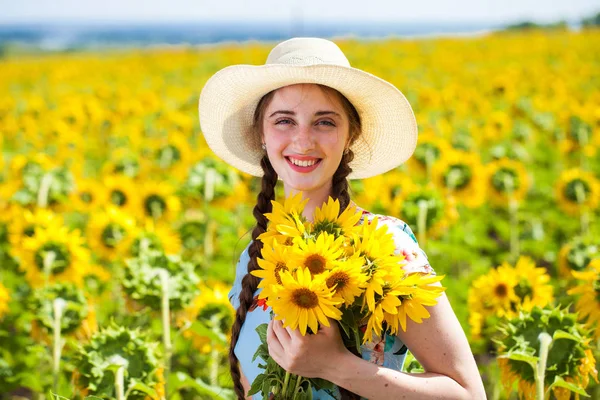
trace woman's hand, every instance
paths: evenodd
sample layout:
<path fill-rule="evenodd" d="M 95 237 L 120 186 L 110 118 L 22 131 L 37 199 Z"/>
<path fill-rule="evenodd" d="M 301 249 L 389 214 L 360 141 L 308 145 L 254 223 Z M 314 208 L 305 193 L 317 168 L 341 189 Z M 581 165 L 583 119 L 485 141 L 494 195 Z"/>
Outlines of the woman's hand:
<path fill-rule="evenodd" d="M 330 327 L 321 326 L 317 334 L 307 334 L 303 337 L 298 330 L 293 330 L 288 327 L 283 329 L 283 323 L 278 320 L 273 320 L 269 323 L 267 333 L 267 342 L 270 355 L 278 364 L 288 372 L 308 378 L 323 377 L 325 371 L 332 368 L 335 364 L 334 360 L 349 352 L 344 345 L 339 330 L 337 321 L 329 319 Z"/>

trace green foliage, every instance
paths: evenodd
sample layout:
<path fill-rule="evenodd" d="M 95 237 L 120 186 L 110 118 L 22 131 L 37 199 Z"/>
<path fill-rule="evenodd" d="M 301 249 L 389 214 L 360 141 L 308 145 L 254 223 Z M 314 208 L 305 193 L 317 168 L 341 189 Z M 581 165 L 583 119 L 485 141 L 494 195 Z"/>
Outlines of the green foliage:
<path fill-rule="evenodd" d="M 76 384 L 82 389 L 88 389 L 90 394 L 106 398 L 111 398 L 115 396 L 114 368 L 116 359 L 126 361 L 125 389 L 130 393 L 128 398 L 143 400 L 146 395 L 154 391 L 153 387 L 159 382 L 155 372 L 159 366 L 159 356 L 157 352 L 157 343 L 149 341 L 145 334 L 142 334 L 140 330 L 131 330 L 117 325 L 113 322 L 106 328 L 96 333 L 91 339 L 89 344 L 80 346 L 73 361 L 79 376 Z"/>
<path fill-rule="evenodd" d="M 50 332 L 53 328 L 54 312 L 53 301 L 58 298 L 62 299 L 66 302 L 61 319 L 61 333 L 67 334 L 77 329 L 88 314 L 88 306 L 83 291 L 71 283 L 56 283 L 45 287 L 36 291 L 30 304 L 30 308 L 35 315 L 37 320 Z"/>
<path fill-rule="evenodd" d="M 197 284 L 199 280 L 191 263 L 182 261 L 179 255 L 167 255 L 158 251 L 150 250 L 142 253 L 137 257 L 125 260 L 125 276 L 122 284 L 127 295 L 138 302 L 147 306 L 154 310 L 161 310 L 162 287 L 160 276 L 161 269 L 167 271 L 169 277 L 168 284 L 169 303 L 171 311 L 182 310 L 198 293 Z"/>

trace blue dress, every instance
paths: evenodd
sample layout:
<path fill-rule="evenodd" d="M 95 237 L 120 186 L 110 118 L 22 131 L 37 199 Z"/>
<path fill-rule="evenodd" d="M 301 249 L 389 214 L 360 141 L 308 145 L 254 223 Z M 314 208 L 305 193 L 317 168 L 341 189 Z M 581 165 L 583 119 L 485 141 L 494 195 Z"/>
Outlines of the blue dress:
<path fill-rule="evenodd" d="M 257 366 L 261 361 L 258 357 L 253 363 L 252 359 L 260 343 L 259 337 L 255 330 L 257 326 L 270 321 L 270 307 L 265 310 L 255 304 L 249 310 L 241 329 L 239 338 L 234 351 L 239 361 L 241 370 L 250 383 L 263 371 Z M 384 224 L 388 226 L 388 232 L 393 234 L 397 254 L 409 252 L 414 256 L 414 260 L 404 265 L 404 269 L 407 273 L 420 272 L 435 274 L 429 263 L 423 250 L 419 248 L 416 238 L 408 225 L 404 222 L 397 218 L 375 214 L 363 210 L 361 219 L 357 224 L 362 224 L 365 219 L 371 220 L 377 215 L 379 225 Z M 407 349 L 398 337 L 387 335 L 383 338 L 375 338 L 374 342 L 361 346 L 362 358 L 381 366 L 400 371 L 405 360 Z M 237 263 L 235 283 L 229 293 L 229 300 L 236 310 L 239 306 L 239 294 L 241 290 L 241 282 L 246 273 L 249 260 L 248 250 L 250 243 L 242 253 Z M 340 399 L 338 389 L 333 392 L 322 390 L 317 391 L 313 389 L 313 399 Z M 263 399 L 260 393 L 253 395 L 253 400 Z M 262 289 L 258 288 L 254 294 L 256 304 L 257 296 Z"/>

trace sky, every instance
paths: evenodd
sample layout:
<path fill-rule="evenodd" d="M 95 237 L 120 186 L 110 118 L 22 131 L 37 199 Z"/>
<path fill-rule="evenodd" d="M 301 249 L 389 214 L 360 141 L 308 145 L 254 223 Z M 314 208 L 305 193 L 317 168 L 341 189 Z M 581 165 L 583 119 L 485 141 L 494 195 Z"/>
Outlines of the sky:
<path fill-rule="evenodd" d="M 538 22 L 549 22 L 564 19 L 574 22 L 600 11 L 600 0 L 411 0 L 254 0 L 250 1 L 242 0 L 79 0 L 0 0 L 0 23 L 43 22 L 56 22 L 69 21 L 78 22 L 95 21 L 166 22 L 212 20 L 252 20 L 288 22 L 294 20 L 327 22 L 364 21 L 474 21 L 507 22 L 530 20 Z"/>

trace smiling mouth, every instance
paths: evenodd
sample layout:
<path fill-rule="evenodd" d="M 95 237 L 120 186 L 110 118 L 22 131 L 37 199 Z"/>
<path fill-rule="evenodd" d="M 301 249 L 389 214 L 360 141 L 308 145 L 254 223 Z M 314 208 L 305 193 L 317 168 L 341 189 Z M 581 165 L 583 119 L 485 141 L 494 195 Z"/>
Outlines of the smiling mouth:
<path fill-rule="evenodd" d="M 306 168 L 314 166 L 318 164 L 322 161 L 322 159 L 304 160 L 300 160 L 294 159 L 292 162 L 292 158 L 288 157 L 285 157 L 288 162 L 298 167 L 304 167 Z"/>

